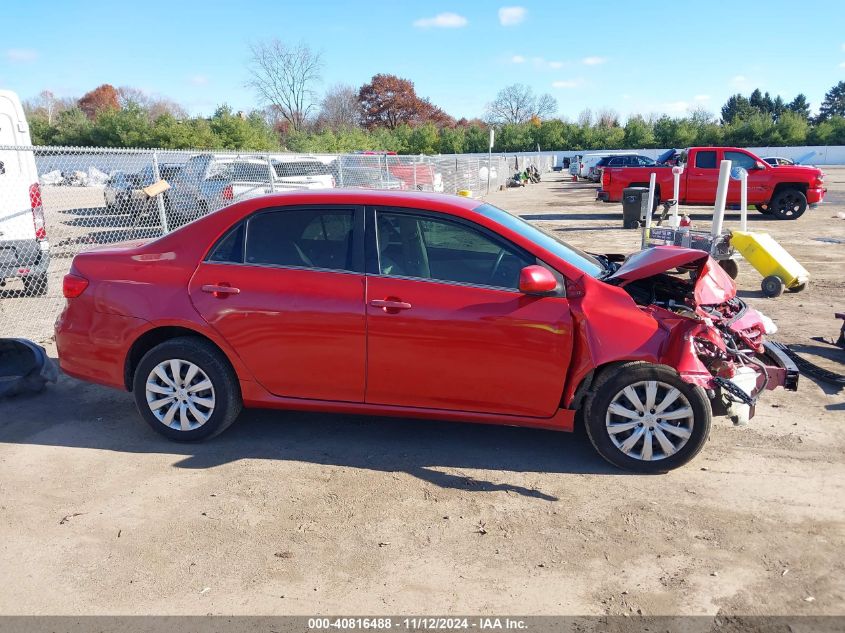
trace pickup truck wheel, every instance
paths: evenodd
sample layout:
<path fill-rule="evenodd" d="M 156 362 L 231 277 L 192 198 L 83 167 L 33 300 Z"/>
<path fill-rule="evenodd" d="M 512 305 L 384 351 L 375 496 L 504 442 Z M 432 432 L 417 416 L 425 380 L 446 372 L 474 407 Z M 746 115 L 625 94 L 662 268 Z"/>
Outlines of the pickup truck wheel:
<path fill-rule="evenodd" d="M 594 388 L 585 401 L 584 408 L 585 428 L 592 444 L 603 458 L 619 468 L 644 473 L 660 473 L 685 465 L 700 452 L 709 435 L 712 415 L 710 403 L 703 389 L 683 381 L 675 370 L 668 366 L 639 362 L 633 362 L 607 369 L 600 375 Z"/>
<path fill-rule="evenodd" d="M 766 204 L 757 204 L 753 206 L 755 206 L 756 210 L 762 214 L 767 215 L 771 215 L 772 211 L 770 206 Z"/>
<path fill-rule="evenodd" d="M 807 199 L 803 192 L 797 189 L 790 188 L 779 191 L 774 197 L 770 206 L 772 214 L 775 218 L 782 220 L 794 220 L 800 217 L 806 211 L 807 205 Z"/>

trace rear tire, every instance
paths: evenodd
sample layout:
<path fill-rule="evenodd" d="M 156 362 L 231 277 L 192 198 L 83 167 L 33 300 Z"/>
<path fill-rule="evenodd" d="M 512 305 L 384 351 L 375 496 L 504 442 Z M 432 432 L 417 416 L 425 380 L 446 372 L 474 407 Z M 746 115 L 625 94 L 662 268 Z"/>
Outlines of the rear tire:
<path fill-rule="evenodd" d="M 205 339 L 187 336 L 168 340 L 149 350 L 137 365 L 133 379 L 133 389 L 136 405 L 142 417 L 156 431 L 173 441 L 199 441 L 219 434 L 234 422 L 243 407 L 237 378 L 224 355 L 212 344 Z"/>
<path fill-rule="evenodd" d="M 610 463 L 620 468 L 641 473 L 661 473 L 685 465 L 698 454 L 709 436 L 712 414 L 710 403 L 703 389 L 683 381 L 675 370 L 668 366 L 639 362 L 632 362 L 608 368 L 602 372 L 584 404 L 585 427 L 591 442 L 599 454 Z"/>

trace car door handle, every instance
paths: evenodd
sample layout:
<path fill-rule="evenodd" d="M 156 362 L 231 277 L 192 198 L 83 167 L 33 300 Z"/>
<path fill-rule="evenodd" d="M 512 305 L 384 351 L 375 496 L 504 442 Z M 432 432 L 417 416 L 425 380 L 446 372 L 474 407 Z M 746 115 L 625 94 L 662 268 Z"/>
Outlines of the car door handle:
<path fill-rule="evenodd" d="M 240 293 L 240 289 L 226 285 L 205 284 L 201 287 L 201 291 L 209 293 L 218 298 L 228 295 L 235 295 Z"/>
<path fill-rule="evenodd" d="M 413 306 L 409 303 L 398 300 L 393 300 L 389 299 L 381 300 L 376 299 L 370 301 L 370 305 L 374 307 L 381 308 L 386 312 L 394 310 L 405 310 L 409 309 Z"/>

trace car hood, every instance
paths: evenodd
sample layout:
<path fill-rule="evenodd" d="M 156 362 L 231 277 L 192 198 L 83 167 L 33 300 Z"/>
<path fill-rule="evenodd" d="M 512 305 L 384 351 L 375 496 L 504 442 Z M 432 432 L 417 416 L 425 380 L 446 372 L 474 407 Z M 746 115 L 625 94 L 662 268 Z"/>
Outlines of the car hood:
<path fill-rule="evenodd" d="M 623 287 L 630 282 L 654 276 L 681 267 L 695 271 L 694 299 L 697 305 L 721 305 L 736 296 L 736 285 L 727 273 L 704 251 L 671 246 L 658 246 L 637 252 L 628 257 L 616 271 L 606 279 Z"/>

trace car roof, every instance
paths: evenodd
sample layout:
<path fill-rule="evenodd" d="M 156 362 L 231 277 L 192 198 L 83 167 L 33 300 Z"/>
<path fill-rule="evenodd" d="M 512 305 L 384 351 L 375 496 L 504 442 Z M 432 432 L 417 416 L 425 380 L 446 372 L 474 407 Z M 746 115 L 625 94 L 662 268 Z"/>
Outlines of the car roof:
<path fill-rule="evenodd" d="M 285 206 L 317 204 L 348 204 L 411 207 L 420 206 L 435 209 L 457 208 L 469 211 L 477 209 L 484 202 L 470 198 L 449 194 L 439 193 L 346 188 L 342 189 L 300 190 L 277 193 L 249 199 L 243 203 L 254 207 L 258 203 L 262 206 Z"/>

